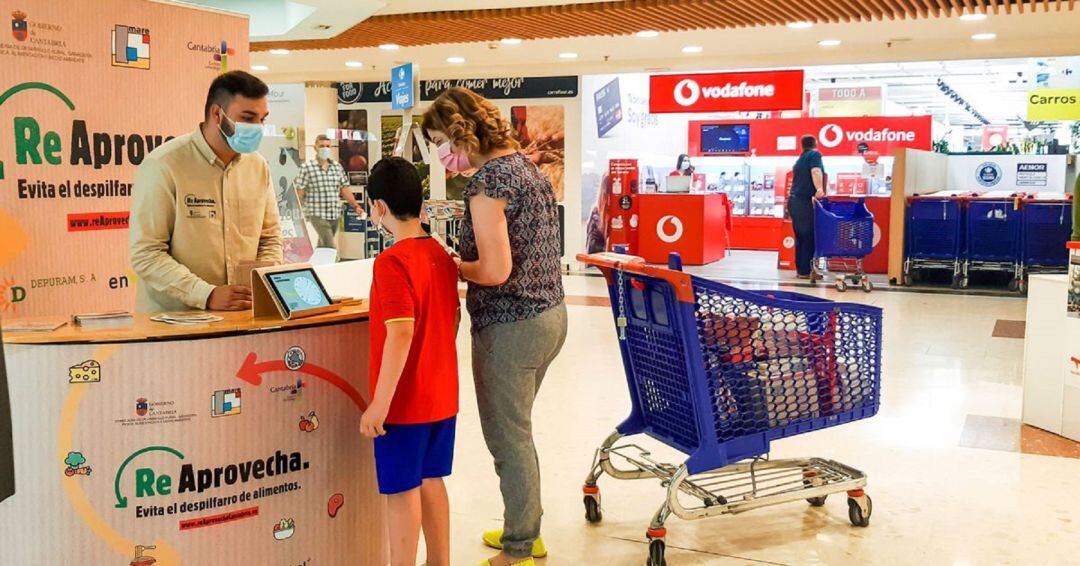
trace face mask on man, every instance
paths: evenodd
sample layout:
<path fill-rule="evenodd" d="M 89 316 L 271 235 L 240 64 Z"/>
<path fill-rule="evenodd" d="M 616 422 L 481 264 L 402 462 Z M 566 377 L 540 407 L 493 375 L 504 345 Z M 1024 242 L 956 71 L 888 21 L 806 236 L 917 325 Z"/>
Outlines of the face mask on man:
<path fill-rule="evenodd" d="M 220 122 L 218 125 L 219 130 L 231 148 L 238 153 L 242 154 L 251 153 L 257 150 L 260 144 L 263 134 L 263 127 L 261 124 L 241 123 L 235 122 L 225 114 L 223 109 L 221 115 L 224 120 L 228 120 L 232 125 L 233 131 L 231 135 L 225 133 Z"/>
<path fill-rule="evenodd" d="M 438 146 L 438 155 L 441 162 L 448 171 L 455 172 L 461 172 L 469 170 L 472 166 L 467 154 L 453 150 L 449 141 Z"/>
<path fill-rule="evenodd" d="M 331 158 L 332 154 L 332 148 L 328 147 L 322 147 L 318 149 L 318 156 L 325 160 Z"/>

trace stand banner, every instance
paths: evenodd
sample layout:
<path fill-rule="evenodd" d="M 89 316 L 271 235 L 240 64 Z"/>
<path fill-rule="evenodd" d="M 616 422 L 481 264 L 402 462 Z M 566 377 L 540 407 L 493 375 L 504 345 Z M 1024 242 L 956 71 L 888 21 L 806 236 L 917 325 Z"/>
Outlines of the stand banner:
<path fill-rule="evenodd" d="M 0 311 L 8 318 L 133 308 L 135 279 L 128 258 L 128 228 L 134 172 L 148 153 L 174 137 L 193 131 L 201 121 L 208 84 L 224 70 L 248 68 L 248 18 L 165 3 L 136 0 L 98 0 L 94 2 L 65 2 L 22 0 L 3 12 L 11 17 L 14 32 L 0 39 L 0 161 Z"/>

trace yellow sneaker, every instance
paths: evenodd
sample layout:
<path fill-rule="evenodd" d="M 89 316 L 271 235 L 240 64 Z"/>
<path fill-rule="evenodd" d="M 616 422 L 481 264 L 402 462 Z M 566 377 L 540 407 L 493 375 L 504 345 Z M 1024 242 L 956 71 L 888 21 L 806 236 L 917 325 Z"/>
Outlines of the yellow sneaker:
<path fill-rule="evenodd" d="M 511 566 L 535 566 L 535 561 L 531 558 L 527 558 L 522 561 L 513 563 Z M 487 560 L 477 566 L 491 566 L 490 560 Z"/>
<path fill-rule="evenodd" d="M 501 551 L 503 547 L 501 541 L 503 534 L 503 529 L 488 531 L 483 534 L 483 541 L 486 546 Z M 541 536 L 534 543 L 532 553 L 533 558 L 543 558 L 547 556 L 548 552 Z"/>

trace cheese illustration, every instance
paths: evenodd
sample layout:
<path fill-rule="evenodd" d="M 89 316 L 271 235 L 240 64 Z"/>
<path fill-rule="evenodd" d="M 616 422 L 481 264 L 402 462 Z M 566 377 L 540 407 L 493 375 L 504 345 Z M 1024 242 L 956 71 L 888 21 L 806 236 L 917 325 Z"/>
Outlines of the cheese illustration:
<path fill-rule="evenodd" d="M 101 366 L 99 362 L 93 360 L 89 360 L 69 368 L 69 383 L 95 383 L 101 381 Z"/>

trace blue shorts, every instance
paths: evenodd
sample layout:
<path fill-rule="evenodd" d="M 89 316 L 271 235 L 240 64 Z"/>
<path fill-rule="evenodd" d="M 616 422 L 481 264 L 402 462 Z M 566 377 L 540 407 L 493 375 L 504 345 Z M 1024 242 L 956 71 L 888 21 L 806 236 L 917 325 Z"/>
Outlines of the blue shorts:
<path fill-rule="evenodd" d="M 424 479 L 442 478 L 451 475 L 455 442 L 456 417 L 432 423 L 402 425 L 384 424 L 386 434 L 373 440 L 379 490 L 381 494 L 390 495 L 406 492 L 420 487 Z"/>

